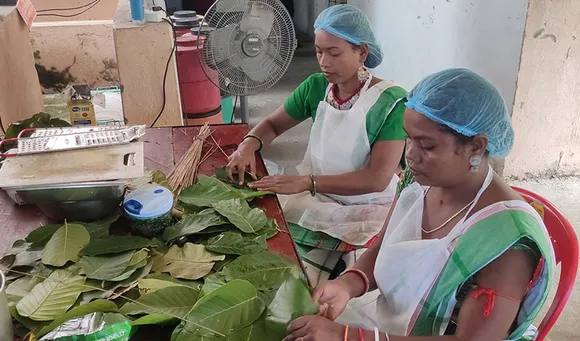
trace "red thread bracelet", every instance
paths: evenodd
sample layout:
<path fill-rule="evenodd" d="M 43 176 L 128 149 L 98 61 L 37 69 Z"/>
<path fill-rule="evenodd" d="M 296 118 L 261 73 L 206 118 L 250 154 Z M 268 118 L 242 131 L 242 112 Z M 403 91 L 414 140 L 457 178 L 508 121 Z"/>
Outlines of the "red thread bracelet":
<path fill-rule="evenodd" d="M 369 280 L 366 274 L 362 271 L 358 269 L 349 269 L 342 274 L 345 275 L 349 273 L 355 274 L 358 276 L 362 279 L 364 284 L 364 288 L 363 292 L 359 295 L 356 297 L 360 297 L 367 293 L 369 291 L 370 283 L 369 285 Z"/>

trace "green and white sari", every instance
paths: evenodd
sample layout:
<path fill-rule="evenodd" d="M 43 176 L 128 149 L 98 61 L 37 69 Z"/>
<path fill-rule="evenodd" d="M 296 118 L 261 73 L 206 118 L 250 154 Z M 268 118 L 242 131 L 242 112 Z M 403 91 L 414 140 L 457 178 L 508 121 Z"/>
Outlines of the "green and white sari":
<path fill-rule="evenodd" d="M 531 325 L 547 298 L 555 266 L 552 246 L 542 219 L 532 207 L 523 201 L 507 201 L 495 203 L 459 222 L 444 239 L 422 240 L 421 227 L 424 199 L 426 189 L 415 182 L 403 190 L 399 197 L 378 255 L 374 274 L 380 293 L 376 299 L 376 305 L 369 297 L 356 300 L 339 320 L 371 328 L 377 326 L 382 331 L 397 335 L 420 336 L 433 336 L 444 335 L 455 311 L 461 304 L 461 294 L 478 272 L 508 250 L 531 245 L 540 257 L 536 275 L 524 299 L 508 340 L 526 340 L 534 330 Z M 472 209 L 493 178 L 491 167 L 489 173 L 473 204 Z M 376 306 L 376 315 L 371 313 L 371 306 Z"/>

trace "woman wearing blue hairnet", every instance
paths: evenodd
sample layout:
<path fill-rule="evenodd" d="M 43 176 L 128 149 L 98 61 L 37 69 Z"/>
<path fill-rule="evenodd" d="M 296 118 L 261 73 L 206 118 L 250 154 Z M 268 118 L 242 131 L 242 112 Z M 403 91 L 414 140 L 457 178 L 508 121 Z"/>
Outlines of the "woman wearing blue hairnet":
<path fill-rule="evenodd" d="M 408 135 L 406 153 L 409 170 L 398 186 L 400 191 L 378 240 L 358 261 L 355 266 L 336 279 L 319 285 L 312 296 L 321 306 L 320 316 L 301 317 L 291 323 L 285 341 L 339 341 L 343 340 L 420 341 L 479 341 L 530 340 L 536 331 L 531 324 L 546 301 L 555 266 L 553 250 L 547 231 L 540 215 L 494 173 L 488 162 L 490 158 L 505 157 L 511 150 L 514 138 L 509 115 L 501 95 L 493 85 L 478 75 L 466 69 L 450 69 L 428 76 L 415 87 L 407 98 L 404 126 Z"/>
<path fill-rule="evenodd" d="M 284 213 L 305 264 L 309 278 L 315 284 L 321 279 L 328 279 L 343 253 L 370 244 L 379 232 L 386 217 L 395 194 L 399 164 L 403 153 L 405 136 L 403 128 L 404 101 L 407 91 L 392 82 L 380 80 L 369 72 L 369 68 L 376 68 L 382 61 L 383 55 L 364 13 L 351 5 L 339 5 L 328 8 L 320 14 L 315 23 L 315 41 L 316 53 L 322 72 L 312 75 L 295 90 L 287 102 L 255 127 L 244 139 L 230 159 L 228 166 L 229 175 L 249 170 L 250 174 L 255 174 L 255 152 L 273 141 L 276 137 L 307 119 L 314 120 L 307 151 L 298 171 L 300 175 L 269 176 L 250 184 L 251 187 L 289 196 L 283 198 Z"/>

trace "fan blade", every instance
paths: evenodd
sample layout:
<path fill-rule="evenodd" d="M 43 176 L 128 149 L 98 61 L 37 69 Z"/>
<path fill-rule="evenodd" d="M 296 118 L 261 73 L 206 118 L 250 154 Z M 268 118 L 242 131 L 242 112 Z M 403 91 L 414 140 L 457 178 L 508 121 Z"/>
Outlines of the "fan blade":
<path fill-rule="evenodd" d="M 240 29 L 245 32 L 258 34 L 259 37 L 264 40 L 268 38 L 273 27 L 273 24 L 275 20 L 275 14 L 267 4 L 253 2 L 249 4 L 249 10 L 246 11 L 240 23 Z"/>
<path fill-rule="evenodd" d="M 233 41 L 233 36 L 236 29 L 236 24 L 231 24 L 227 26 L 210 32 L 204 43 L 205 48 L 207 49 L 206 53 L 208 58 L 207 60 L 208 64 L 218 64 L 231 58 L 232 53 L 237 53 L 236 49 L 232 50 L 231 42 Z"/>

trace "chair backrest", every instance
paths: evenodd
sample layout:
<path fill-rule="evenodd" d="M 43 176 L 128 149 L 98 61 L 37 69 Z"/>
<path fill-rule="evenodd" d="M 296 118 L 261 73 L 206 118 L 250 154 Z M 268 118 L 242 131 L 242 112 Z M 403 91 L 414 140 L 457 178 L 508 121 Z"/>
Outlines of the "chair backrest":
<path fill-rule="evenodd" d="M 543 341 L 557 320 L 564 308 L 572 291 L 576 278 L 578 268 L 579 254 L 578 239 L 570 223 L 555 206 L 546 199 L 535 193 L 521 188 L 512 187 L 517 192 L 540 213 L 549 232 L 555 253 L 556 261 L 561 266 L 561 273 L 555 297 L 546 315 L 539 326 L 535 341 Z"/>

